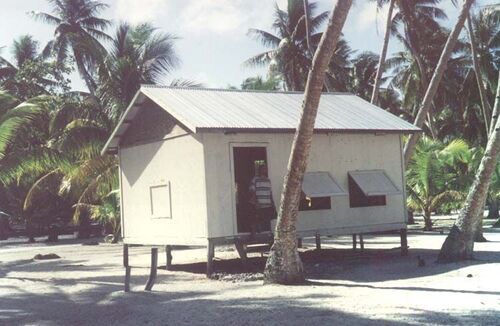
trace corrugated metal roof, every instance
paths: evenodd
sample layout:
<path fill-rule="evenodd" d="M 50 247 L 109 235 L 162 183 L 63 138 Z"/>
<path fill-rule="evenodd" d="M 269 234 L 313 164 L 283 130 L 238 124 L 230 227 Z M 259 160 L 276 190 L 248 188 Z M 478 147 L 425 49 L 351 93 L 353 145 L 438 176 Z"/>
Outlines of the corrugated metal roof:
<path fill-rule="evenodd" d="M 349 171 L 348 174 L 356 183 L 366 196 L 387 195 L 393 195 L 401 193 L 399 189 L 393 183 L 383 170 L 360 170 L 358 171 Z"/>
<path fill-rule="evenodd" d="M 307 172 L 304 176 L 302 185 L 302 189 L 305 195 L 312 198 L 317 197 L 324 197 L 337 196 L 348 195 L 335 181 L 331 175 L 327 172 Z"/>
<path fill-rule="evenodd" d="M 303 97 L 303 92 L 279 92 L 228 90 L 199 88 L 168 87 L 143 85 L 136 96 L 111 137 L 122 135 L 127 127 L 123 123 L 134 118 L 139 108 L 144 96 L 150 99 L 164 109 L 193 132 L 198 132 L 209 129 L 257 131 L 292 132 L 297 128 Z M 409 133 L 421 131 L 417 127 L 382 109 L 375 106 L 355 95 L 346 93 L 322 93 L 315 127 L 315 131 L 336 132 L 386 132 Z M 110 139 L 104 151 L 110 146 L 117 147 L 117 140 Z"/>

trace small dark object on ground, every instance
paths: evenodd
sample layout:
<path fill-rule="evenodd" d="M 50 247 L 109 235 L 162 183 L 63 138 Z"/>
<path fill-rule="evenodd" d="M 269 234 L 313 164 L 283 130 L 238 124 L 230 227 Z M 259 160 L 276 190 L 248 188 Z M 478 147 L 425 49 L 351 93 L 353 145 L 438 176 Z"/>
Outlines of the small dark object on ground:
<path fill-rule="evenodd" d="M 33 259 L 38 260 L 44 260 L 57 259 L 62 258 L 56 254 L 52 253 L 48 253 L 50 254 L 39 254 L 35 255 Z"/>
<path fill-rule="evenodd" d="M 50 242 L 58 242 L 59 233 L 60 231 L 58 226 L 54 224 L 53 224 L 49 226 L 48 231 L 48 239 L 45 241 Z"/>
<path fill-rule="evenodd" d="M 468 278 L 472 278 L 474 276 L 472 274 L 468 274 L 467 276 Z"/>
<path fill-rule="evenodd" d="M 87 246 L 99 245 L 99 242 L 95 241 L 88 241 L 90 242 L 86 242 L 82 243 L 82 245 Z"/>
<path fill-rule="evenodd" d="M 419 256 L 417 256 L 418 266 L 419 267 L 424 267 L 426 264 L 425 260 L 423 259 Z"/>
<path fill-rule="evenodd" d="M 263 280 L 263 274 L 258 272 L 254 273 L 249 272 L 247 273 L 238 273 L 234 274 L 228 273 L 215 273 L 212 275 L 212 279 L 221 281 L 232 282 L 232 283 L 247 282 L 261 280 Z"/>

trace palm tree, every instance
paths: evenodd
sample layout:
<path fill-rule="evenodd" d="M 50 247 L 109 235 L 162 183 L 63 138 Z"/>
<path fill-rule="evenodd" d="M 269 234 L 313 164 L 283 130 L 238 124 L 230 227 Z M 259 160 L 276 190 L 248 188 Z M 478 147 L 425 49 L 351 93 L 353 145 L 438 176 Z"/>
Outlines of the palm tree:
<path fill-rule="evenodd" d="M 326 77 L 325 72 L 330 62 L 352 3 L 352 0 L 345 0 L 336 3 L 326 30 L 321 39 L 312 62 L 312 67 L 307 80 L 299 125 L 296 132 L 288 165 L 288 171 L 285 177 L 277 223 L 274 238 L 274 242 L 271 248 L 264 272 L 264 282 L 285 284 L 302 283 L 305 279 L 303 267 L 297 249 L 296 221 L 297 217 L 298 204 L 301 194 L 301 186 L 306 167 L 312 140 L 315 121 L 321 94 Z"/>
<path fill-rule="evenodd" d="M 493 103 L 493 99 L 495 87 L 496 73 L 500 66 L 500 11 L 498 7 L 485 7 L 476 14 L 468 16 L 468 26 L 471 51 L 470 56 L 472 59 L 477 82 L 480 93 L 481 105 L 485 107 L 488 115 L 485 119 L 485 124 L 491 126 L 495 124 L 491 117 L 491 107 L 490 103 Z"/>
<path fill-rule="evenodd" d="M 32 221 L 33 213 L 39 211 L 40 200 L 47 194 L 52 194 L 52 200 L 76 204 L 74 211 L 74 218 L 77 223 L 81 215 L 80 204 L 99 200 L 99 197 L 117 187 L 118 183 L 116 172 L 117 164 L 115 157 L 100 155 L 100 150 L 107 139 L 114 124 L 105 111 L 96 104 L 96 99 L 89 95 L 68 94 L 66 98 L 60 99 L 49 96 L 42 96 L 21 104 L 5 113 L 0 121 L 0 180 L 5 187 L 22 181 L 25 190 L 20 193 L 19 212 L 28 222 Z"/>
<path fill-rule="evenodd" d="M 282 10 L 276 4 L 275 11 L 275 19 L 272 26 L 276 34 L 262 30 L 256 29 L 249 29 L 248 35 L 262 43 L 262 45 L 271 49 L 250 58 L 244 64 L 254 66 L 270 65 L 269 70 L 280 74 L 285 84 L 287 90 L 303 90 L 305 85 L 307 74 L 311 65 L 312 55 L 309 50 L 308 39 L 312 48 L 316 47 L 321 37 L 321 33 L 317 33 L 318 28 L 325 22 L 328 16 L 328 12 L 323 12 L 315 16 L 317 4 L 312 2 L 308 4 L 308 18 L 307 16 L 309 37 L 306 28 L 306 23 L 303 0 L 288 0 L 287 10 Z"/>
<path fill-rule="evenodd" d="M 61 89 L 66 89 L 68 82 L 63 75 L 68 70 L 63 66 L 58 66 L 44 58 L 38 51 L 38 42 L 30 35 L 23 35 L 14 40 L 12 47 L 12 56 L 14 60 L 12 62 L 0 55 L 0 87 L 22 100 L 26 100 L 42 94 L 47 94 L 56 92 Z"/>
<path fill-rule="evenodd" d="M 39 55 L 38 52 L 38 42 L 30 35 L 24 35 L 13 41 L 12 53 L 15 63 L 11 63 L 9 60 L 4 57 L 0 56 L 0 64 L 3 66 L 0 70 L 0 80 L 5 80 L 10 78 L 14 78 L 19 69 L 28 61 L 33 61 L 37 59 Z"/>
<path fill-rule="evenodd" d="M 248 90 L 266 90 L 275 91 L 281 89 L 281 81 L 277 78 L 272 75 L 265 79 L 260 76 L 254 77 L 249 77 L 244 80 L 241 85 L 241 89 Z"/>
<path fill-rule="evenodd" d="M 466 196 L 460 190 L 465 189 L 459 186 L 464 181 L 459 179 L 466 174 L 457 173 L 458 166 L 469 166 L 470 150 L 467 144 L 462 140 L 455 140 L 446 145 L 440 142 L 427 138 L 422 138 L 418 144 L 414 155 L 408 166 L 407 175 L 408 203 L 409 208 L 415 211 L 419 211 L 423 213 L 425 225 L 424 230 L 431 231 L 433 225 L 430 214 L 441 209 L 445 204 L 450 205 L 450 201 L 458 202 Z"/>
<path fill-rule="evenodd" d="M 109 40 L 109 36 L 105 33 L 106 28 L 110 25 L 110 21 L 99 17 L 99 14 L 109 6 L 99 1 L 89 0 L 47 0 L 51 6 L 51 13 L 37 12 L 31 12 L 32 16 L 36 19 L 51 25 L 55 26 L 54 37 L 47 45 L 44 51 L 45 55 L 53 54 L 59 64 L 63 63 L 71 56 L 75 61 L 76 65 L 81 77 L 85 82 L 90 92 L 94 94 L 97 87 L 94 75 L 95 70 L 105 53 L 105 50 L 100 41 Z"/>
<path fill-rule="evenodd" d="M 365 99 L 369 101 L 373 90 L 374 80 L 376 78 L 377 68 L 377 64 L 379 60 L 378 55 L 372 52 L 367 51 L 359 54 L 352 60 L 352 67 L 350 70 L 350 82 L 348 86 L 349 91 Z"/>
<path fill-rule="evenodd" d="M 414 124 L 419 127 L 422 126 L 432 105 L 433 99 L 437 91 L 448 62 L 459 36 L 471 7 L 475 0 L 465 0 L 456 23 L 450 34 L 444 47 L 439 60 L 437 64 L 421 105 L 415 118 Z M 404 153 L 405 165 L 407 165 L 413 154 L 416 143 L 421 134 L 417 133 L 409 136 L 408 140 L 404 148 Z"/>
<path fill-rule="evenodd" d="M 381 81 L 382 75 L 385 69 L 385 63 L 389 41 L 391 29 L 392 29 L 392 19 L 393 11 L 395 6 L 396 0 L 377 0 L 377 9 L 383 7 L 387 1 L 389 1 L 388 8 L 388 13 L 382 48 L 380 54 L 378 63 L 378 67 L 375 78 L 374 83 L 373 89 L 370 102 L 373 104 L 377 105 L 378 103 L 379 90 Z"/>
<path fill-rule="evenodd" d="M 486 98 L 485 85 L 484 85 L 480 70 L 480 64 L 478 60 L 478 50 L 476 41 L 475 36 L 475 31 L 472 24 L 470 12 L 467 18 L 467 27 L 470 45 L 471 52 L 471 56 L 473 64 L 474 74 L 476 78 L 479 93 L 480 97 L 482 111 L 485 124 L 486 135 L 488 135 L 490 131 L 489 124 L 489 115 L 491 111 L 491 108 Z"/>
<path fill-rule="evenodd" d="M 166 75 L 179 65 L 180 61 L 175 53 L 174 42 L 177 38 L 170 34 L 160 32 L 149 24 L 143 24 L 136 26 L 132 26 L 126 23 L 121 23 L 118 27 L 112 40 L 112 44 L 99 70 L 100 86 L 99 93 L 116 108 L 115 117 L 119 117 L 137 91 L 142 83 L 151 84 L 162 83 L 165 79 Z M 194 83 L 183 84 L 189 86 Z"/>
<path fill-rule="evenodd" d="M 438 257 L 438 262 L 446 263 L 469 259 L 473 258 L 474 241 L 482 223 L 482 214 L 492 176 L 496 168 L 498 155 L 500 151 L 500 119 L 497 118 L 493 131 L 490 135 L 486 149 L 477 172 L 473 183 L 468 193 L 466 201 L 457 218 L 449 234 L 443 244 Z M 500 73 L 499 71 L 497 85 L 496 98 L 493 110 L 496 112 L 500 112 Z"/>

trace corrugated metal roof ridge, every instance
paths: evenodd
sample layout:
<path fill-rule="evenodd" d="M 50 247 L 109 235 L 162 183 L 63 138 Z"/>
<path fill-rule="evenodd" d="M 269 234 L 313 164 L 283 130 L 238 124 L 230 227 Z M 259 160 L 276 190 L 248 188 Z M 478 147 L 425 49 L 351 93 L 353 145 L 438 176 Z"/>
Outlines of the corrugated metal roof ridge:
<path fill-rule="evenodd" d="M 150 85 L 144 85 L 143 92 L 153 97 L 182 122 L 190 122 L 192 129 L 215 129 L 219 128 L 248 129 L 288 129 L 298 121 L 299 115 L 298 111 L 302 101 L 302 92 L 264 91 L 256 91 L 201 88 L 177 87 Z M 324 93 L 320 105 L 324 108 L 328 107 L 340 113 L 333 115 L 326 111 L 319 109 L 315 129 L 332 130 L 338 129 L 369 130 L 395 130 L 415 132 L 421 130 L 412 124 L 386 111 L 351 93 Z M 263 117 L 257 107 L 273 108 L 267 112 L 271 115 L 268 119 Z M 191 107 L 191 111 L 175 112 L 178 105 Z M 165 94 L 172 101 L 177 102 L 177 105 L 166 105 L 163 101 Z M 219 106 L 236 108 L 238 110 L 225 110 L 219 111 Z M 284 110 L 282 103 L 287 103 L 286 107 L 296 107 L 297 110 Z M 229 117 L 234 125 L 228 125 L 224 119 Z M 226 92 L 226 96 L 217 96 L 217 94 Z M 197 93 L 194 99 L 189 94 Z M 268 123 L 271 121 L 278 122 L 273 124 Z M 336 129 L 329 126 L 337 125 Z M 202 108 L 209 108 L 208 112 Z M 347 120 L 345 116 L 352 116 Z"/>
<path fill-rule="evenodd" d="M 172 90 L 179 89 L 183 90 L 202 91 L 217 91 L 224 92 L 247 93 L 268 93 L 297 94 L 304 94 L 304 91 L 299 91 L 265 90 L 241 89 L 227 89 L 221 88 L 199 87 L 177 86 L 162 85 L 150 84 L 142 84 L 139 86 L 146 88 L 174 89 Z M 323 92 L 322 95 L 355 95 L 354 93 L 346 92 Z"/>

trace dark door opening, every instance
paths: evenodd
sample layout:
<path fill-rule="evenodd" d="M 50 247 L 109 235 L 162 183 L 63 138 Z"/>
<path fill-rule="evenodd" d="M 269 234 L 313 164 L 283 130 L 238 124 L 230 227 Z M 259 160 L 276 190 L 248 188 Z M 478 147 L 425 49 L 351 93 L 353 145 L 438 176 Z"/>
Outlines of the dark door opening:
<path fill-rule="evenodd" d="M 265 147 L 233 147 L 234 172 L 236 191 L 236 203 L 237 231 L 238 233 L 251 232 L 251 223 L 256 219 L 254 218 L 255 210 L 253 206 L 249 201 L 249 190 L 250 184 L 255 175 L 258 166 L 263 165 L 267 165 L 267 155 Z M 271 229 L 270 221 L 260 226 L 260 231 L 270 231 Z"/>

